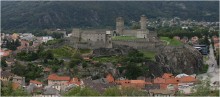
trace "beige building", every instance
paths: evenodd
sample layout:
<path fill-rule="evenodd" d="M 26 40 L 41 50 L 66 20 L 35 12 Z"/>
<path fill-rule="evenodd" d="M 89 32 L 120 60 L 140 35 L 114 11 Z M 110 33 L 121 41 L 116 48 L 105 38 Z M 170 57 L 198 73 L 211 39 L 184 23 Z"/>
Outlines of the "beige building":
<path fill-rule="evenodd" d="M 59 76 L 55 74 L 52 74 L 48 76 L 48 85 L 51 86 L 56 89 L 60 91 L 62 87 L 67 85 L 67 83 L 71 80 L 69 76 Z"/>

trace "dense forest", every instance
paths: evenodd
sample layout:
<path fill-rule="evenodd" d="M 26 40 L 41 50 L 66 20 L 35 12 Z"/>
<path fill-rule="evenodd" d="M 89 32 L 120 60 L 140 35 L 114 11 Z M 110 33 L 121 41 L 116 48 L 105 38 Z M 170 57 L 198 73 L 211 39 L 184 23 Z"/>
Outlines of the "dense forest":
<path fill-rule="evenodd" d="M 189 19 L 201 21 L 218 21 L 219 15 L 219 1 L 208 1 L 190 2 L 192 1 L 180 2 L 170 1 L 164 2 L 142 1 L 135 2 L 131 1 L 121 2 L 123 1 L 117 2 L 109 1 L 105 2 L 101 1 L 97 2 L 93 1 L 81 2 L 77 1 L 55 1 L 52 2 L 50 1 L 3 1 L 1 3 L 1 18 L 2 30 L 3 32 L 7 30 L 11 31 L 15 30 L 24 30 L 22 31 L 37 29 L 62 28 L 70 28 L 74 27 L 91 28 L 114 27 L 115 23 L 115 17 L 121 16 L 125 18 L 125 23 L 128 24 L 132 21 L 139 21 L 140 15 L 144 14 L 151 19 L 161 17 L 169 18 L 178 17 L 182 19 Z"/>

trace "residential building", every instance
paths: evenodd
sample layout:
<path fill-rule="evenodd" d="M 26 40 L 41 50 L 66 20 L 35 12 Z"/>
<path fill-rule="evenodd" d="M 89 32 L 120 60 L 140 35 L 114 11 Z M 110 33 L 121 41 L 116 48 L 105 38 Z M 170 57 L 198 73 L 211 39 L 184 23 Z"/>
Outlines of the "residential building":
<path fill-rule="evenodd" d="M 59 76 L 56 74 L 53 74 L 49 75 L 47 79 L 48 79 L 48 85 L 52 85 L 52 87 L 60 91 L 63 86 L 67 86 L 67 84 L 70 80 L 70 77 L 68 76 Z"/>
<path fill-rule="evenodd" d="M 42 39 L 42 41 L 46 43 L 47 41 L 52 40 L 53 40 L 52 36 L 43 36 Z"/>
<path fill-rule="evenodd" d="M 12 50 L 4 50 L 0 49 L 0 56 L 3 57 L 9 56 L 12 52 Z"/>
<path fill-rule="evenodd" d="M 59 91 L 57 89 L 53 88 L 50 86 L 46 86 L 43 90 L 43 91 L 42 95 L 39 96 L 43 97 L 60 97 Z"/>
<path fill-rule="evenodd" d="M 30 84 L 33 84 L 37 86 L 38 87 L 42 87 L 43 85 L 43 83 L 39 81 L 35 80 L 30 80 Z"/>
<path fill-rule="evenodd" d="M 13 73 L 6 71 L 1 71 L 1 75 L 0 80 L 3 81 L 10 81 L 14 75 Z"/>
<path fill-rule="evenodd" d="M 14 76 L 12 82 L 15 83 L 19 84 L 21 86 L 25 86 L 25 77 L 17 76 L 18 75 Z"/>
<path fill-rule="evenodd" d="M 150 82 L 145 82 L 145 80 L 130 80 L 124 79 L 126 80 L 116 80 L 115 83 L 123 87 L 136 87 L 142 89 L 146 88 L 145 87 L 145 85 L 149 84 L 153 84 Z"/>

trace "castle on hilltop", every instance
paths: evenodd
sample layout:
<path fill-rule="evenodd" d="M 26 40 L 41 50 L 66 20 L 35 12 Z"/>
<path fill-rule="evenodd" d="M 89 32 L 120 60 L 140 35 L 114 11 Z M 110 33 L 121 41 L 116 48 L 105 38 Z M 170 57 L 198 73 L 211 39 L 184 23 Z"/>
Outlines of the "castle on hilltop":
<path fill-rule="evenodd" d="M 154 31 L 150 33 L 146 26 L 147 24 L 147 19 L 145 15 L 142 15 L 140 18 L 140 24 L 141 28 L 139 29 L 131 30 L 133 29 L 125 29 L 124 24 L 124 19 L 121 17 L 116 18 L 116 28 L 115 30 L 103 29 L 89 29 L 83 30 L 78 28 L 74 28 L 72 31 L 72 34 L 70 38 L 69 36 L 70 41 L 76 49 L 77 48 L 91 49 L 104 48 L 110 48 L 114 47 L 115 43 L 117 45 L 127 45 L 137 49 L 151 50 L 155 50 L 155 48 L 159 42 L 157 39 L 157 35 Z M 112 39 L 115 37 L 121 37 L 119 36 L 126 37 L 132 37 L 136 38 L 132 40 L 128 40 Z"/>

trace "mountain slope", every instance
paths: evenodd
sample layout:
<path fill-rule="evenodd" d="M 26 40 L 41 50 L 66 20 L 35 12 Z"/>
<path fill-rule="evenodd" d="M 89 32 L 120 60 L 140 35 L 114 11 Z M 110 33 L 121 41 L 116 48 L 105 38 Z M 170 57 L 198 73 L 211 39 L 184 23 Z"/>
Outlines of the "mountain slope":
<path fill-rule="evenodd" d="M 25 29 L 37 29 L 56 28 L 60 28 L 83 27 L 98 27 L 115 26 L 115 18 L 122 15 L 125 19 L 126 23 L 128 23 L 132 20 L 139 21 L 140 15 L 145 14 L 149 18 L 163 17 L 172 18 L 176 16 L 185 19 L 189 19 L 187 18 L 198 20 L 214 21 L 218 21 L 219 13 L 219 1 L 213 2 L 208 2 L 204 1 L 200 2 L 154 2 L 131 2 L 133 1 L 127 2 L 109 2 L 111 1 L 103 2 L 87 2 L 80 2 L 64 1 L 60 2 L 56 1 L 51 2 L 47 1 L 15 1 L 11 2 L 1 1 L 1 14 L 2 30 Z"/>

